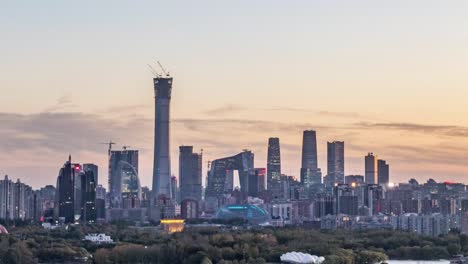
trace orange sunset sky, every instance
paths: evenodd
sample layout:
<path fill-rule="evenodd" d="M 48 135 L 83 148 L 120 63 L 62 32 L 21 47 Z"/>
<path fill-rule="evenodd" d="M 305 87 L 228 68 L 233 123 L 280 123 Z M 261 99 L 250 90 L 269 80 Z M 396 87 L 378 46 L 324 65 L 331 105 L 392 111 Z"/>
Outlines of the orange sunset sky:
<path fill-rule="evenodd" d="M 140 177 L 143 185 L 151 187 L 154 101 L 152 75 L 147 66 L 160 60 L 174 77 L 171 111 L 171 149 L 173 174 L 178 175 L 178 145 L 191 145 L 204 151 L 205 172 L 207 161 L 235 154 L 246 148 L 255 152 L 255 167 L 266 167 L 267 137 L 281 137 L 282 173 L 299 176 L 302 130 L 315 129 L 318 134 L 319 166 L 326 175 L 326 141 L 345 140 L 345 174 L 364 174 L 364 156 L 371 151 L 390 164 L 391 182 L 405 182 L 413 177 L 423 182 L 430 178 L 468 183 L 468 106 L 468 1 L 397 0 L 391 1 L 281 1 L 277 0 L 235 1 L 84 1 L 75 2 L 54 1 L 2 1 L 0 12 L 0 172 L 36 187 L 55 183 L 58 172 L 70 153 L 74 162 L 99 164 L 100 170 L 99 181 L 107 187 L 107 147 L 98 143 L 111 139 L 118 143 L 116 149 L 126 145 L 140 150 Z"/>

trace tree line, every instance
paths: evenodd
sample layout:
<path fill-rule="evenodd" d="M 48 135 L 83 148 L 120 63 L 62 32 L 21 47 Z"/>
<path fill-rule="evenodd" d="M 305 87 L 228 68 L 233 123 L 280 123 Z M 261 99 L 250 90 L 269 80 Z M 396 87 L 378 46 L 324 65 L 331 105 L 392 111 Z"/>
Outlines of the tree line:
<path fill-rule="evenodd" d="M 136 228 L 121 222 L 107 225 L 71 226 L 67 229 L 46 230 L 39 226 L 27 225 L 9 227 L 10 235 L 0 234 L 0 263 L 55 263 L 59 262 L 108 264 L 113 263 L 167 263 L 176 264 L 241 263 L 278 263 L 282 254 L 292 251 L 302 252 L 326 257 L 326 264 L 344 264 L 377 263 L 390 259 L 431 260 L 438 259 L 448 259 L 455 255 L 468 253 L 468 237 L 455 231 L 445 236 L 435 237 L 423 236 L 413 233 L 390 230 L 336 231 L 330 232 L 294 227 L 285 228 L 247 229 L 189 228 L 180 233 L 166 234 L 151 227 Z M 105 233 L 113 238 L 116 243 L 108 245 L 96 245 L 83 240 L 84 236 L 89 233 Z"/>

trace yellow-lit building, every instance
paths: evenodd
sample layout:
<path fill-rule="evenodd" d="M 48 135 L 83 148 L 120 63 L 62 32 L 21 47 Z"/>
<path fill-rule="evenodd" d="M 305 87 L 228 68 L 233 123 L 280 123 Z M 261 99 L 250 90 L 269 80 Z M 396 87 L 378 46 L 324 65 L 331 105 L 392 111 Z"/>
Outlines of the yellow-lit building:
<path fill-rule="evenodd" d="M 182 219 L 164 219 L 160 221 L 160 224 L 165 231 L 169 233 L 182 232 L 184 229 L 184 225 L 185 221 Z"/>

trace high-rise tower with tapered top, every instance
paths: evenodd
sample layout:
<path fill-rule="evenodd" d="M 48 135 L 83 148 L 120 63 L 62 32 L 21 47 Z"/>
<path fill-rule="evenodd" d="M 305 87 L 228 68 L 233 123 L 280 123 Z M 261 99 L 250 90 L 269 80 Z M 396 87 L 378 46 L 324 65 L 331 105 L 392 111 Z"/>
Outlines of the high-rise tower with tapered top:
<path fill-rule="evenodd" d="M 153 198 L 157 198 L 163 196 L 167 198 L 171 198 L 171 190 L 170 186 L 171 178 L 170 151 L 170 106 L 172 86 L 173 78 L 166 74 L 166 76 L 158 76 L 153 79 L 155 95 L 155 118 L 154 141 L 154 154 L 153 175 L 152 192 Z"/>

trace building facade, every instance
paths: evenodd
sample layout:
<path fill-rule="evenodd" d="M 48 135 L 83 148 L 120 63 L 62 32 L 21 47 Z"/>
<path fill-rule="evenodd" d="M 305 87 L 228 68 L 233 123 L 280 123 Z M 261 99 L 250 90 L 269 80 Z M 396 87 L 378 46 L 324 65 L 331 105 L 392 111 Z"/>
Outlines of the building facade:
<path fill-rule="evenodd" d="M 317 147 L 316 132 L 312 130 L 308 130 L 303 132 L 302 154 L 301 171 L 300 170 L 301 178 L 301 183 L 307 188 L 308 188 L 315 184 L 322 184 L 322 178 L 321 171 L 318 167 L 317 154 Z"/>
<path fill-rule="evenodd" d="M 110 164 L 109 168 L 110 172 L 109 184 L 110 206 L 112 208 L 135 208 L 139 206 L 141 195 L 141 188 L 138 173 L 138 162 L 139 152 L 136 150 L 127 150 L 125 149 L 120 151 L 111 151 L 111 155 L 109 160 Z"/>
<path fill-rule="evenodd" d="M 153 79 L 155 98 L 155 119 L 154 142 L 153 180 L 152 193 L 154 199 L 161 195 L 162 195 L 170 199 L 171 195 L 170 181 L 171 175 L 170 152 L 170 107 L 173 77 L 158 77 Z"/>
<path fill-rule="evenodd" d="M 96 179 L 94 174 L 97 169 L 95 170 L 89 166 L 84 172 L 80 174 L 81 180 L 81 220 L 88 223 L 95 223 L 97 219 L 96 196 Z"/>
<path fill-rule="evenodd" d="M 6 175 L 3 180 L 0 180 L 0 219 L 9 220 L 24 220 L 33 219 L 35 214 L 34 197 L 34 193 L 31 187 L 23 183 L 18 180 L 15 182 L 9 179 Z"/>
<path fill-rule="evenodd" d="M 64 223 L 73 223 L 75 220 L 75 214 L 76 210 L 75 205 L 75 180 L 78 176 L 81 171 L 81 166 L 78 164 L 72 164 L 70 155 L 69 159 L 60 170 L 59 175 L 57 179 L 56 189 L 55 218 Z"/>
<path fill-rule="evenodd" d="M 268 142 L 267 159 L 267 188 L 272 194 L 274 196 L 280 195 L 281 191 L 280 190 L 281 165 L 280 144 L 279 138 L 269 138 Z"/>
<path fill-rule="evenodd" d="M 188 199 L 192 199 L 198 202 L 200 202 L 202 198 L 202 154 L 193 153 L 193 146 L 179 146 L 180 153 L 179 154 L 179 180 L 181 201 Z"/>
<path fill-rule="evenodd" d="M 218 198 L 222 196 L 224 193 L 234 191 L 225 188 L 226 183 L 227 175 L 229 171 L 237 170 L 238 171 L 240 186 L 240 191 L 243 197 L 243 198 L 247 198 L 249 188 L 248 183 L 249 175 L 254 175 L 254 154 L 250 151 L 246 150 L 234 156 L 233 156 L 212 161 L 210 170 L 208 176 L 208 180 L 206 192 L 206 197 Z"/>
<path fill-rule="evenodd" d="M 378 177 L 377 179 L 378 174 L 377 157 L 372 153 L 368 153 L 368 154 L 365 158 L 365 180 L 366 184 L 377 184 L 378 182 Z"/>
<path fill-rule="evenodd" d="M 344 166 L 345 162 L 344 157 L 344 142 L 338 141 L 332 142 L 327 142 L 327 165 L 328 181 L 329 181 L 328 185 L 333 186 L 336 184 L 342 184 L 345 182 L 344 177 Z"/>
<path fill-rule="evenodd" d="M 389 183 L 389 164 L 384 160 L 380 160 L 379 158 L 378 163 L 378 184 L 383 185 L 388 185 Z"/>

